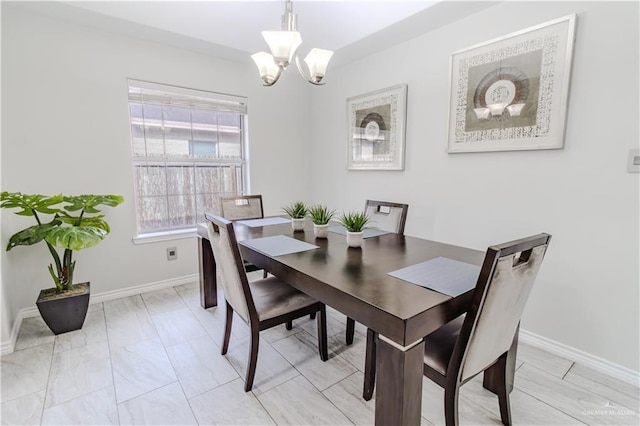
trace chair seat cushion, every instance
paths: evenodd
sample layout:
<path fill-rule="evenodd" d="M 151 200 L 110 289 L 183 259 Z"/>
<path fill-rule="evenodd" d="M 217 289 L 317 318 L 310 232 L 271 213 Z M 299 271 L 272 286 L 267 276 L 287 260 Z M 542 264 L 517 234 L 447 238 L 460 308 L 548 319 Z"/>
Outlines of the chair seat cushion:
<path fill-rule="evenodd" d="M 465 316 L 461 316 L 451 321 L 427 336 L 425 339 L 425 347 L 424 364 L 442 375 L 446 375 L 447 367 L 452 354 L 464 320 Z"/>
<path fill-rule="evenodd" d="M 269 278 L 251 282 L 250 286 L 259 320 L 262 321 L 295 311 L 315 304 L 317 301 L 304 293 L 274 277 Z"/>

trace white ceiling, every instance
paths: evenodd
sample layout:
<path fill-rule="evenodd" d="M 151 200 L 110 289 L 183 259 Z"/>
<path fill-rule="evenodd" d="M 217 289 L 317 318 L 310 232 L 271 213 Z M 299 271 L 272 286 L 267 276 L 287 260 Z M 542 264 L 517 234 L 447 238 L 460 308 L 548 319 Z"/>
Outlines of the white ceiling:
<path fill-rule="evenodd" d="M 240 0 L 209 0 L 209 1 L 56 1 L 1 2 L 6 4 L 74 22 L 219 56 L 234 60 L 248 60 L 249 54 L 268 49 L 260 33 L 264 30 L 278 30 L 284 10 L 285 0 L 244 1 Z M 314 47 L 336 51 L 333 63 L 345 63 L 426 32 L 497 3 L 479 2 L 408 0 L 324 0 L 293 0 L 293 10 L 298 16 L 298 29 L 302 35 L 301 56 Z"/>

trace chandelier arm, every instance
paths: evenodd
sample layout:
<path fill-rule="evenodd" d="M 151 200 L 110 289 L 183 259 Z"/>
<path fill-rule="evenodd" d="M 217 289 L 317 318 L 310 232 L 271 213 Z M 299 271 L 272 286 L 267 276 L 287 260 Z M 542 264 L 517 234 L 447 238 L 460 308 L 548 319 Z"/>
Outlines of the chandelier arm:
<path fill-rule="evenodd" d="M 317 82 L 312 79 L 306 72 L 301 64 L 298 54 L 296 52 L 295 57 L 295 61 L 299 72 L 305 80 L 306 80 L 310 83 L 316 85 L 323 85 L 326 83 L 321 82 Z"/>
<path fill-rule="evenodd" d="M 279 79 L 283 72 L 284 68 L 280 67 L 278 67 L 279 69 L 274 79 L 271 83 L 268 83 L 264 78 L 263 81 L 263 86 L 269 87 L 274 85 Z"/>

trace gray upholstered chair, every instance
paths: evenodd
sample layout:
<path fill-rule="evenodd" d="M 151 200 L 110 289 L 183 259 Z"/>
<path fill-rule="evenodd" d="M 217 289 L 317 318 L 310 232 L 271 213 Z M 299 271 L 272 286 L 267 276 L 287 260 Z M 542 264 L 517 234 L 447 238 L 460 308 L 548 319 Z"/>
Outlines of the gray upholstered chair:
<path fill-rule="evenodd" d="M 232 221 L 241 220 L 260 219 L 264 217 L 262 199 L 262 195 L 241 195 L 221 198 L 221 216 L 228 220 Z M 261 270 L 250 262 L 243 260 L 246 272 L 251 272 Z M 267 272 L 266 269 L 263 273 L 263 278 L 267 278 Z"/>
<path fill-rule="evenodd" d="M 516 338 L 522 314 L 548 246 L 551 236 L 546 233 L 533 236 L 487 248 L 487 250 L 470 306 L 466 314 L 446 324 L 425 337 L 424 374 L 444 389 L 445 418 L 447 426 L 458 425 L 458 395 L 460 386 L 490 367 L 499 369 L 500 383 L 494 383 L 499 401 L 501 419 L 504 425 L 511 425 L 511 418 L 509 396 L 510 388 L 507 357 L 508 352 Z M 514 360 L 515 353 L 510 353 Z"/>
<path fill-rule="evenodd" d="M 256 370 L 259 342 L 259 332 L 303 316 L 317 313 L 318 337 L 318 345 L 320 357 L 325 362 L 328 358 L 326 320 L 326 309 L 324 304 L 319 302 L 275 277 L 254 281 L 249 285 L 232 223 L 224 218 L 206 213 L 207 227 L 213 253 L 222 273 L 221 282 L 226 303 L 226 321 L 221 353 L 226 354 L 230 338 L 234 310 L 249 326 L 251 331 L 249 356 L 244 391 L 251 390 Z"/>

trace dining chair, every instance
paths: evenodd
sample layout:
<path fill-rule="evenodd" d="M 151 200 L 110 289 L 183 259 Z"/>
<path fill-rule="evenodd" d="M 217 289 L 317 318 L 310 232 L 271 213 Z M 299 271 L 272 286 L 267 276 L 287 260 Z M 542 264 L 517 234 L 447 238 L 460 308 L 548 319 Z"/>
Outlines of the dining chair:
<path fill-rule="evenodd" d="M 325 362 L 328 358 L 326 318 L 326 309 L 325 305 L 275 277 L 249 282 L 245 271 L 232 222 L 216 215 L 206 213 L 207 227 L 212 250 L 222 273 L 222 286 L 226 304 L 226 316 L 224 336 L 221 350 L 222 356 L 227 353 L 231 333 L 234 310 L 249 326 L 251 331 L 250 338 L 250 346 L 244 390 L 248 392 L 252 387 L 256 370 L 259 342 L 259 332 L 313 313 L 317 313 L 318 343 L 320 358 Z"/>
<path fill-rule="evenodd" d="M 446 426 L 458 425 L 458 394 L 461 386 L 490 367 L 499 369 L 500 380 L 496 385 L 502 423 L 506 425 L 511 424 L 507 354 L 516 336 L 523 311 L 552 236 L 544 233 L 487 248 L 484 260 L 468 311 L 425 337 L 424 375 L 444 389 L 444 405 Z"/>
<path fill-rule="evenodd" d="M 241 195 L 237 196 L 221 197 L 221 216 L 230 221 L 242 220 L 261 219 L 264 217 L 262 200 L 262 195 Z M 260 270 L 260 268 L 247 261 L 243 260 L 246 272 L 251 272 Z M 266 269 L 263 273 L 263 278 L 267 278 L 267 272 Z"/>

